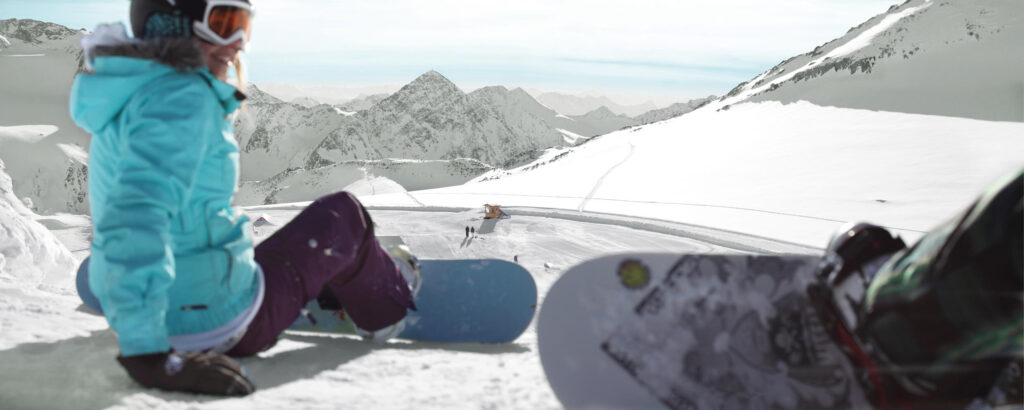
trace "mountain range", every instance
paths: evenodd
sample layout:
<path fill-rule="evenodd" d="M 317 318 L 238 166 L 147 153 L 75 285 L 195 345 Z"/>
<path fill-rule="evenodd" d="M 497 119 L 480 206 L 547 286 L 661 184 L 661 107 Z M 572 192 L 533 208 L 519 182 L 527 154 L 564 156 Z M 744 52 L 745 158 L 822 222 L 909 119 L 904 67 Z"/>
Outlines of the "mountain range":
<path fill-rule="evenodd" d="M 648 113 L 636 119 L 616 114 L 604 106 L 579 116 L 565 116 L 540 103 L 524 90 L 493 86 L 466 93 L 440 73 L 431 70 L 390 95 L 371 95 L 340 105 L 287 103 L 252 85 L 247 89 L 249 115 L 243 115 L 236 123 L 236 133 L 242 152 L 243 185 L 240 203 L 266 203 L 286 197 L 298 200 L 308 200 L 341 188 L 363 177 L 364 173 L 390 178 L 408 188 L 426 189 L 463 183 L 487 171 L 518 166 L 537 159 L 545 149 L 578 144 L 589 138 L 634 125 L 658 121 L 682 114 L 710 100 L 697 100 Z M 330 183 L 302 180 L 305 178 L 330 178 Z M 298 191 L 312 197 L 295 196 Z"/>

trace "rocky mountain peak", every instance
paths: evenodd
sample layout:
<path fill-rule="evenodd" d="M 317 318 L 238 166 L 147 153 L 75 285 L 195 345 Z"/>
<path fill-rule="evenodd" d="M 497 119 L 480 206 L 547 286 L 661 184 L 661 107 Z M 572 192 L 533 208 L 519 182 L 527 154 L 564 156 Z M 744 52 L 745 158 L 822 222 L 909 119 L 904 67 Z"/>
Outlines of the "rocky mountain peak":
<path fill-rule="evenodd" d="M 418 88 L 431 89 L 441 91 L 456 91 L 461 92 L 456 85 L 447 78 L 438 72 L 433 70 L 431 70 L 418 77 L 403 88 Z"/>
<path fill-rule="evenodd" d="M 248 103 L 278 104 L 284 102 L 266 92 L 265 92 L 252 83 L 249 83 L 245 88 L 244 92 L 247 98 Z"/>
<path fill-rule="evenodd" d="M 371 108 L 370 111 L 393 112 L 401 111 L 412 112 L 425 110 L 430 111 L 438 111 L 461 112 L 466 110 L 467 95 L 463 92 L 453 83 L 438 72 L 431 70 L 417 78 L 390 96 Z"/>

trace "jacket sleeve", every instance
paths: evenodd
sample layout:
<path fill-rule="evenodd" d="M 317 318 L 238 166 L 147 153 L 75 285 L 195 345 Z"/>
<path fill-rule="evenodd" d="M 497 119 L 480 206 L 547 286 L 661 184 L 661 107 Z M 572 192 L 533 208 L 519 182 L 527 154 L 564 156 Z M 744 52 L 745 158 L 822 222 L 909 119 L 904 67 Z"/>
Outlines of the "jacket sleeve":
<path fill-rule="evenodd" d="M 168 303 L 167 292 L 175 279 L 174 241 L 170 233 L 171 222 L 192 190 L 207 146 L 205 137 L 211 132 L 210 113 L 215 107 L 205 83 L 180 76 L 160 80 L 155 84 L 142 88 L 129 102 L 122 114 L 118 146 L 121 154 L 106 202 L 99 205 L 104 208 L 105 219 L 94 227 L 96 240 L 93 245 L 99 247 L 104 258 L 105 276 L 103 290 L 106 294 L 104 311 L 112 328 L 117 333 L 122 355 L 129 356 L 170 350 L 165 320 Z"/>

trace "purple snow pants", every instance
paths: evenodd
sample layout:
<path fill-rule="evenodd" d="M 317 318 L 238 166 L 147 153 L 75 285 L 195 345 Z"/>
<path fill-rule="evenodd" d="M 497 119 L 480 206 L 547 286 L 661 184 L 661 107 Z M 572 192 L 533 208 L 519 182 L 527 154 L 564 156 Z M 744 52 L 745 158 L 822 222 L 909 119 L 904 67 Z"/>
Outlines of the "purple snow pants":
<path fill-rule="evenodd" d="M 263 302 L 243 338 L 227 353 L 231 356 L 249 356 L 268 349 L 275 344 L 280 334 L 295 321 L 306 304 L 317 297 L 326 286 L 345 310 L 346 314 L 361 328 L 372 331 L 391 325 L 405 316 L 407 309 L 414 308 L 412 296 L 405 281 L 391 257 L 377 242 L 369 215 L 355 197 L 345 191 L 318 198 L 292 220 L 255 248 L 255 260 L 263 269 L 266 289 Z"/>

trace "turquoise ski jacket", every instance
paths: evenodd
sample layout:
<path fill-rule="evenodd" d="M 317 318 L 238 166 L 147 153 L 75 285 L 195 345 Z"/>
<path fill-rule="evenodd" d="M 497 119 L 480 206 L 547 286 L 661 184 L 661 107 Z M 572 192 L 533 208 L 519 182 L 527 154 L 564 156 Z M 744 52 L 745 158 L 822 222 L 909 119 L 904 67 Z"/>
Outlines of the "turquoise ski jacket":
<path fill-rule="evenodd" d="M 94 230 L 89 269 L 91 289 L 100 301 L 107 320 L 117 335 L 122 354 L 129 356 L 170 350 L 168 336 L 204 332 L 231 321 L 253 303 L 260 285 L 256 270 L 249 218 L 229 206 L 239 178 L 239 152 L 229 117 L 245 97 L 230 85 L 211 76 L 198 49 L 191 41 L 178 39 L 99 45 L 87 51 L 94 72 L 77 75 L 71 90 L 70 113 L 76 123 L 93 135 L 89 150 L 89 191 Z"/>

